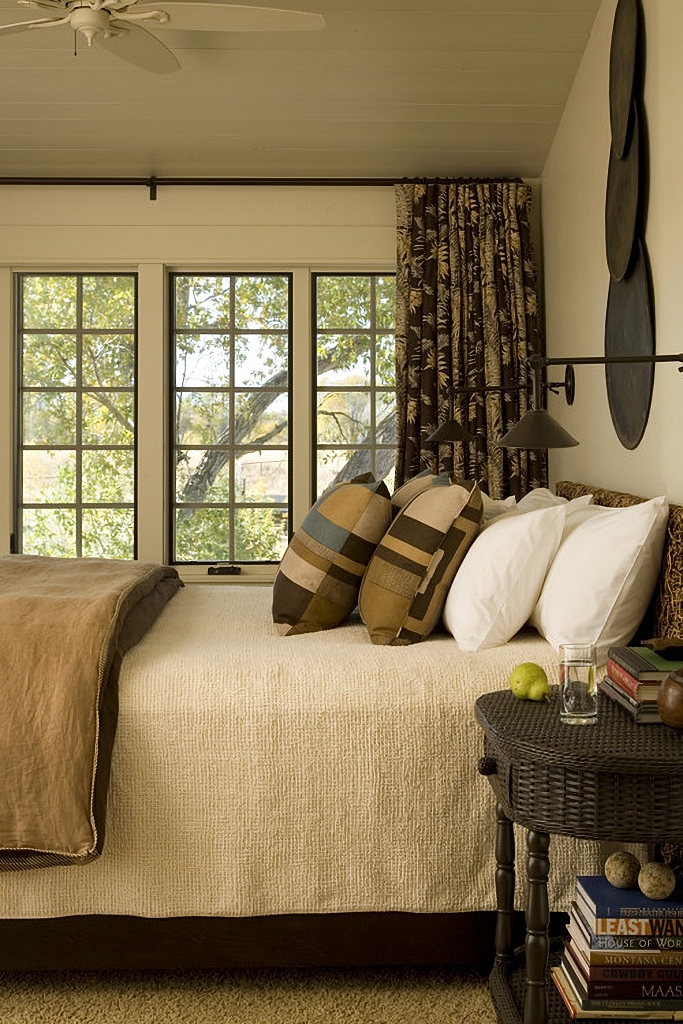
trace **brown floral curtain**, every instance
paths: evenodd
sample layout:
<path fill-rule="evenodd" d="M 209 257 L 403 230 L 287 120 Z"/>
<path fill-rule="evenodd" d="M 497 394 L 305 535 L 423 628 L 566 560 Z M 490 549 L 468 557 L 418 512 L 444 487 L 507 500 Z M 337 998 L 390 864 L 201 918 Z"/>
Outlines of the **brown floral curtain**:
<path fill-rule="evenodd" d="M 396 484 L 425 469 L 454 471 L 463 478 L 480 480 L 491 497 L 521 496 L 534 486 L 547 486 L 547 453 L 499 448 L 495 443 L 529 408 L 530 391 L 450 393 L 451 387 L 513 386 L 530 384 L 525 358 L 539 348 L 535 264 L 530 235 L 531 188 L 519 181 L 457 181 L 447 182 L 403 183 L 395 186 L 397 217 L 397 317 L 396 324 L 398 447 Z M 476 437 L 476 441 L 442 445 L 426 445 L 427 436 L 452 415 Z"/>

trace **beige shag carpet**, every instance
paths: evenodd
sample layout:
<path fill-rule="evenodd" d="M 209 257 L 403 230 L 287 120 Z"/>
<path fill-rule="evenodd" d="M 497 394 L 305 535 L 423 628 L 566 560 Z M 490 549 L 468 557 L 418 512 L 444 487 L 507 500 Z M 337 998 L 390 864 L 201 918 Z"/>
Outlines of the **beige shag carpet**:
<path fill-rule="evenodd" d="M 272 1024 L 452 1024 L 496 1024 L 484 974 L 447 968 L 405 969 L 223 971 L 0 974 L 0 1021 L 4 1024 Z"/>

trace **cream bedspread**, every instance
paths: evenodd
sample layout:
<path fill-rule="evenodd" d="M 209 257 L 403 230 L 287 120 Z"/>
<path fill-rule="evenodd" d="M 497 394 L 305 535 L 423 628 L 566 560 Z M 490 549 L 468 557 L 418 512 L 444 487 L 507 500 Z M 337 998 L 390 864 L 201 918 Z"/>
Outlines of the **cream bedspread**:
<path fill-rule="evenodd" d="M 113 753 L 107 841 L 100 859 L 83 868 L 57 867 L 5 875 L 0 892 L 0 917 L 40 917 L 78 914 L 126 914 L 160 917 L 183 915 L 246 915 L 364 911 L 448 912 L 494 907 L 494 800 L 488 782 L 476 773 L 483 740 L 471 710 L 477 694 L 503 687 L 513 666 L 534 659 L 553 673 L 557 656 L 534 632 L 490 652 L 464 655 L 451 637 L 441 633 L 413 647 L 372 646 L 362 624 L 350 624 L 331 631 L 284 638 L 277 634 L 270 615 L 271 588 L 188 585 L 164 611 L 143 640 L 125 656 L 121 670 L 119 726 Z M 551 840 L 550 900 L 553 908 L 568 908 L 576 872 L 599 870 L 598 845 L 557 838 Z M 524 885 L 518 885 L 518 906 L 522 904 Z"/>

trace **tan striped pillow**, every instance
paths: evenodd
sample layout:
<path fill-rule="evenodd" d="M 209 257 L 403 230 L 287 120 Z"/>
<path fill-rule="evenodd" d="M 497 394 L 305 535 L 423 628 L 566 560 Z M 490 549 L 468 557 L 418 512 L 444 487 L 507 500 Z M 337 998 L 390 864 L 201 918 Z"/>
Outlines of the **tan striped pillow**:
<path fill-rule="evenodd" d="M 292 539 L 278 569 L 274 582 L 272 611 L 275 624 L 282 635 L 292 635 L 332 628 L 341 624 L 356 607 L 362 577 L 378 543 L 391 522 L 390 498 L 385 483 L 361 478 L 331 486 L 317 501 Z"/>
<path fill-rule="evenodd" d="M 434 486 L 420 493 L 397 515 L 372 557 L 362 581 L 359 598 L 359 610 L 373 643 L 383 645 L 406 645 L 414 643 L 429 635 L 438 623 L 447 593 L 460 563 L 477 534 L 483 509 L 480 488 L 473 481 L 460 484 L 452 482 L 448 487 Z"/>
<path fill-rule="evenodd" d="M 395 490 L 391 498 L 392 516 L 394 516 L 412 500 L 418 494 L 434 486 L 447 486 L 452 482 L 447 471 L 437 475 L 429 470 L 426 470 L 410 478 Z"/>

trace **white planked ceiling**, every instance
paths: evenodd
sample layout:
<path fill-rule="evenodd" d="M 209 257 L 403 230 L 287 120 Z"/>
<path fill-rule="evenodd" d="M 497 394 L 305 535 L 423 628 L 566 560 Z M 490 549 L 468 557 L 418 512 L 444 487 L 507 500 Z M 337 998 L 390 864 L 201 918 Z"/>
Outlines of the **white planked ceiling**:
<path fill-rule="evenodd" d="M 327 25 L 322 32 L 241 34 L 167 31 L 158 34 L 181 62 L 181 70 L 160 76 L 138 69 L 99 48 L 80 45 L 74 57 L 72 32 L 65 27 L 0 36 L 0 176 L 118 176 L 379 177 L 485 175 L 540 175 L 601 0 L 276 0 L 264 0 L 264 5 L 323 13 Z M 15 0 L 0 0 L 0 25 L 42 16 L 39 10 L 18 6 Z"/>

